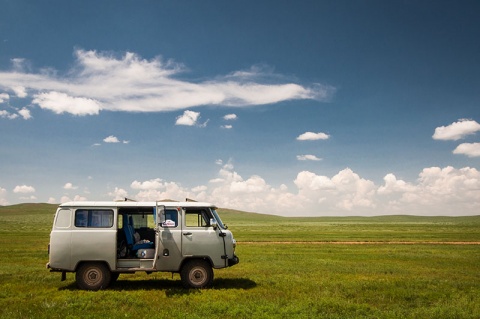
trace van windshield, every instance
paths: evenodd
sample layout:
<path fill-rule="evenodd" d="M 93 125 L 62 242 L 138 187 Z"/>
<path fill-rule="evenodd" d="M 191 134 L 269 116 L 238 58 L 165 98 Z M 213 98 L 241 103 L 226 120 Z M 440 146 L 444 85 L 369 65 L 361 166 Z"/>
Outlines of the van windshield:
<path fill-rule="evenodd" d="M 219 227 L 222 229 L 227 229 L 226 225 L 224 225 L 220 217 L 216 211 L 215 209 L 211 208 L 211 211 L 215 218 Z"/>

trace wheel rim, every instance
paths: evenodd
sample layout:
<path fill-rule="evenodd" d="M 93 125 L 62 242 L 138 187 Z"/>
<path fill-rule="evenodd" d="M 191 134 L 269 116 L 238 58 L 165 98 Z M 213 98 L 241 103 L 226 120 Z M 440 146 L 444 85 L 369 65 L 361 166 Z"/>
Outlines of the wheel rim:
<path fill-rule="evenodd" d="M 192 269 L 189 274 L 189 278 L 190 282 L 196 286 L 200 286 L 202 285 L 207 281 L 208 277 L 207 271 L 203 268 L 199 267 L 196 267 Z"/>
<path fill-rule="evenodd" d="M 94 286 L 96 285 L 103 280 L 103 275 L 101 271 L 99 269 L 95 268 L 89 268 L 85 273 L 83 277 L 85 283 L 90 286 Z"/>

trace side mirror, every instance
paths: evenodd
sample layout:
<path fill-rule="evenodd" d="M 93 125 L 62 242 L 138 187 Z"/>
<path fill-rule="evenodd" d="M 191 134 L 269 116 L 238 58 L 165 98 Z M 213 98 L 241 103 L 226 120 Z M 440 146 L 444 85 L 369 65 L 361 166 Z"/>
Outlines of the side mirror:
<path fill-rule="evenodd" d="M 215 229 L 217 229 L 218 225 L 217 221 L 216 220 L 212 218 L 211 220 L 210 218 L 210 226 L 214 228 Z"/>

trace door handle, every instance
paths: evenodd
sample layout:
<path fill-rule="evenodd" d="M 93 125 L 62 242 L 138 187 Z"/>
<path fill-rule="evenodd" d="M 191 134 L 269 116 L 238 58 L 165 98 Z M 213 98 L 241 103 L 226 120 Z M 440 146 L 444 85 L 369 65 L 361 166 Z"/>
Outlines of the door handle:
<path fill-rule="evenodd" d="M 183 233 L 183 235 L 187 236 L 192 235 L 192 232 L 187 232 Z"/>

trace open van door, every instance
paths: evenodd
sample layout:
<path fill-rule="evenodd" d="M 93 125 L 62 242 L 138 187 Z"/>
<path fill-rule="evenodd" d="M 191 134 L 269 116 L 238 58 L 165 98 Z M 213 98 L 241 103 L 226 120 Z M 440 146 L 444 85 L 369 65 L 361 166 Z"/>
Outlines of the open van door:
<path fill-rule="evenodd" d="M 181 217 L 181 210 L 177 208 L 166 207 L 157 203 L 156 206 L 156 250 L 154 268 L 164 271 L 178 271 L 178 269 L 182 259 L 181 248 L 181 227 L 180 223 Z"/>

